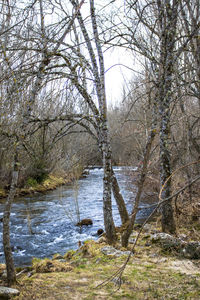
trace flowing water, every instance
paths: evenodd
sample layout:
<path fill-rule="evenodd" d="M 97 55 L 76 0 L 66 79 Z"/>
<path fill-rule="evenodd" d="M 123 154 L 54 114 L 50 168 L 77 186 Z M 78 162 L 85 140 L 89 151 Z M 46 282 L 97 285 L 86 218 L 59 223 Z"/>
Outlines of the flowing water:
<path fill-rule="evenodd" d="M 103 228 L 102 195 L 102 185 L 103 169 L 95 168 L 90 171 L 88 176 L 79 180 L 78 182 L 65 186 L 59 188 L 44 195 L 40 194 L 16 199 L 12 207 L 10 233 L 11 231 L 11 244 L 13 248 L 13 253 L 16 266 L 29 265 L 33 257 L 50 257 L 56 253 L 64 254 L 68 249 L 77 249 L 79 241 L 84 241 L 90 239 L 97 239 L 97 230 Z M 136 190 L 131 183 L 131 179 L 129 173 L 130 169 L 126 167 L 115 167 L 115 172 L 119 182 L 122 194 L 126 201 L 129 212 L 131 209 Z M 81 233 L 79 227 L 75 226 L 78 220 L 78 210 L 80 211 L 80 219 L 89 218 L 93 220 L 93 225 L 87 227 L 83 226 Z M 113 199 L 113 212 L 115 223 L 118 227 L 121 224 L 116 204 Z M 0 222 L 0 262 L 4 262 L 2 239 L 2 222 Z M 149 214 L 149 210 L 146 209 L 139 212 L 137 216 L 137 221 L 140 222 Z M 3 200 L 0 203 L 0 219 L 3 215 Z M 78 201 L 78 209 L 76 204 Z M 145 204 L 141 204 L 143 207 Z"/>

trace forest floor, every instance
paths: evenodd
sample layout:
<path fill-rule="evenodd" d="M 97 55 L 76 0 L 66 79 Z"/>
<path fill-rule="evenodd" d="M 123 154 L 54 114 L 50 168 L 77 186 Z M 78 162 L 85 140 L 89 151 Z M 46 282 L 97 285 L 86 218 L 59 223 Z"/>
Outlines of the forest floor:
<path fill-rule="evenodd" d="M 117 257 L 111 254 L 109 255 L 103 253 L 101 249 L 108 246 L 103 237 L 101 242 L 89 241 L 85 242 L 77 251 L 69 251 L 62 257 L 57 255 L 52 259 L 34 259 L 31 267 L 24 270 L 19 268 L 17 270 L 18 275 L 16 288 L 20 291 L 20 295 L 14 298 L 16 300 L 43 300 L 47 299 L 52 300 L 57 299 L 80 300 L 135 299 L 139 300 L 150 299 L 200 299 L 200 259 L 186 259 L 176 252 L 163 250 L 159 245 L 151 242 L 151 235 L 155 232 L 159 232 L 159 228 L 155 222 L 147 226 L 142 234 L 131 258 L 122 275 L 122 283 L 120 289 L 116 292 L 118 280 L 115 276 L 106 286 L 99 286 L 119 269 L 126 260 L 127 254 Z M 127 250 L 121 248 L 119 243 L 114 246 L 115 248 L 122 251 Z M 132 238 L 136 237 L 139 229 L 135 229 Z M 1 265 L 0 275 L 5 267 Z M 0 285 L 6 284 L 1 280 Z M 131 250 L 131 244 L 128 249 Z"/>

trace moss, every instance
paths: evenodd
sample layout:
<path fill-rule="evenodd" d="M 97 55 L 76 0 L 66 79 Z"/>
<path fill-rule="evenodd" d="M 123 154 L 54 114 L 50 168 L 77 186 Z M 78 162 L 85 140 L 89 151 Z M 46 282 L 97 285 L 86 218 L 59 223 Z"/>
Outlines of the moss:
<path fill-rule="evenodd" d="M 0 198 L 2 198 L 6 197 L 6 193 L 4 189 L 0 188 Z"/>
<path fill-rule="evenodd" d="M 62 262 L 55 260 L 54 261 L 46 258 L 44 259 L 33 259 L 32 266 L 33 264 L 33 269 L 34 269 L 36 273 L 41 273 L 58 272 L 67 272 L 72 270 L 73 268 L 72 266 L 64 262 Z"/>
<path fill-rule="evenodd" d="M 34 187 L 38 185 L 38 183 L 36 179 L 31 177 L 30 177 L 27 179 L 26 186 L 30 187 Z"/>
<path fill-rule="evenodd" d="M 114 292 L 118 286 L 115 284 L 118 278 L 113 278 L 110 283 L 97 289 L 97 286 L 106 280 L 112 275 L 117 272 L 126 259 L 122 257 L 115 257 L 111 258 L 101 253 L 102 244 L 95 243 L 94 241 L 87 241 L 81 248 L 76 251 L 70 251 L 63 256 L 69 261 L 64 263 L 55 260 L 43 259 L 45 260 L 34 259 L 33 262 L 35 274 L 28 279 L 26 274 L 19 278 L 19 289 L 21 289 L 21 295 L 15 299 L 20 300 L 30 300 L 35 299 L 39 300 L 46 299 L 82 299 L 95 300 L 100 299 L 104 300 L 121 299 L 135 299 L 139 300 L 148 299 L 175 299 L 179 300 L 186 299 L 190 300 L 199 299 L 200 288 L 199 284 L 200 280 L 200 274 L 192 276 L 173 270 L 170 263 L 177 259 L 172 256 L 167 258 L 158 253 L 159 248 L 155 245 L 146 249 L 143 244 L 138 244 L 137 251 L 128 264 L 122 276 L 122 285 L 120 291 Z M 62 268 L 67 266 L 71 267 L 70 273 Z M 157 256 L 149 256 L 149 252 L 154 255 L 156 251 Z"/>
<path fill-rule="evenodd" d="M 65 258 L 63 259 L 71 260 L 69 259 L 73 259 L 72 258 L 76 252 L 75 250 L 70 250 L 63 256 Z"/>

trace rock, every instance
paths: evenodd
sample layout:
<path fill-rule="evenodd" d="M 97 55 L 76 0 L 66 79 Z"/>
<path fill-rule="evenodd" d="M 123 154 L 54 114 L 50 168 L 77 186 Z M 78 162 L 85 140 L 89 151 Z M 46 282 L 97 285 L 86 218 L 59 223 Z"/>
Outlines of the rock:
<path fill-rule="evenodd" d="M 21 293 L 16 289 L 6 287 L 0 286 L 0 299 L 8 299 L 12 297 L 13 296 L 17 296 Z"/>
<path fill-rule="evenodd" d="M 59 254 L 55 254 L 52 259 L 53 260 L 61 260 L 65 258 L 63 256 Z"/>
<path fill-rule="evenodd" d="M 150 252 L 149 257 L 154 258 L 159 256 L 159 254 L 157 253 L 151 253 Z"/>
<path fill-rule="evenodd" d="M 3 218 L 0 218 L 0 222 L 3 222 Z"/>
<path fill-rule="evenodd" d="M 103 237 L 101 237 L 95 242 L 99 244 L 100 243 L 106 243 L 107 242 L 106 238 L 102 236 Z"/>
<path fill-rule="evenodd" d="M 5 280 L 7 279 L 7 270 L 3 270 L 3 272 L 1 274 L 1 278 Z"/>
<path fill-rule="evenodd" d="M 89 175 L 89 170 L 85 169 L 82 173 L 82 176 L 86 176 Z"/>
<path fill-rule="evenodd" d="M 92 223 L 94 222 L 90 219 L 84 219 L 82 220 L 75 225 L 78 226 L 86 226 L 94 224 Z"/>
<path fill-rule="evenodd" d="M 200 259 L 200 242 L 188 242 L 184 247 L 182 250 L 182 255 L 183 253 L 184 257 L 191 259 Z"/>
<path fill-rule="evenodd" d="M 184 241 L 187 240 L 187 235 L 185 234 L 180 234 L 179 236 L 179 240 L 180 239 Z"/>
<path fill-rule="evenodd" d="M 133 231 L 130 237 L 131 238 L 136 238 L 138 236 L 138 232 L 134 231 L 134 233 Z"/>
<path fill-rule="evenodd" d="M 160 243 L 163 248 L 169 250 L 173 249 L 180 253 L 181 254 L 186 258 L 191 259 L 200 259 L 200 242 L 194 242 L 196 241 L 190 242 L 186 242 L 180 239 L 181 238 L 176 238 L 168 234 L 164 233 L 158 233 L 151 236 L 151 241 L 154 243 Z"/>
<path fill-rule="evenodd" d="M 33 277 L 34 272 L 32 271 L 30 272 L 28 272 L 27 276 L 29 279 L 32 275 Z"/>
<path fill-rule="evenodd" d="M 16 252 L 24 250 L 19 246 L 11 246 L 11 248 L 12 252 Z"/>
<path fill-rule="evenodd" d="M 114 247 L 110 246 L 106 246 L 106 247 L 101 248 L 101 252 L 106 255 L 114 255 L 118 252 L 117 251 Z"/>
<path fill-rule="evenodd" d="M 145 224 L 144 227 L 144 231 L 148 232 L 152 230 L 152 225 L 148 224 Z"/>
<path fill-rule="evenodd" d="M 136 240 L 135 238 L 129 238 L 129 244 L 134 244 Z"/>
<path fill-rule="evenodd" d="M 65 263 L 67 261 L 63 258 L 58 260 L 60 261 L 59 262 Z"/>
<path fill-rule="evenodd" d="M 98 236 L 104 233 L 104 230 L 100 228 L 100 229 L 97 230 L 97 234 Z"/>
<path fill-rule="evenodd" d="M 101 252 L 106 255 L 111 256 L 119 257 L 124 255 L 128 255 L 132 252 L 130 251 L 122 251 L 118 250 L 111 246 L 107 246 L 102 248 L 101 247 Z"/>
<path fill-rule="evenodd" d="M 155 243 L 160 243 L 165 250 L 174 248 L 173 249 L 177 250 L 182 247 L 182 243 L 184 242 L 179 239 L 174 237 L 169 234 L 165 233 L 157 233 L 155 234 L 154 234 L 150 237 L 152 242 Z"/>

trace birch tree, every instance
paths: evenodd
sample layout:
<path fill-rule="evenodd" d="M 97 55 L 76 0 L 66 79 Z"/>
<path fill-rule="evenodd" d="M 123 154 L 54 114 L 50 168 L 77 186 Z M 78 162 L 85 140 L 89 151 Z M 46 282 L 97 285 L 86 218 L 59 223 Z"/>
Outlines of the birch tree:
<path fill-rule="evenodd" d="M 119 188 L 118 182 L 112 169 L 110 140 L 108 131 L 107 116 L 107 103 L 105 91 L 105 75 L 103 51 L 99 36 L 94 4 L 91 0 L 89 6 L 90 12 L 89 17 L 90 23 L 87 21 L 90 30 L 86 29 L 86 24 L 80 10 L 77 16 L 78 25 L 75 26 L 74 37 L 72 41 L 72 46 L 68 43 L 67 45 L 70 51 L 53 52 L 52 55 L 60 59 L 57 68 L 59 67 L 58 73 L 65 78 L 69 78 L 81 97 L 83 101 L 88 108 L 88 112 L 85 116 L 84 113 L 81 118 L 88 121 L 93 129 L 89 131 L 94 132 L 98 142 L 99 149 L 102 154 L 104 173 L 103 203 L 104 219 L 104 223 L 107 236 L 109 243 L 114 242 L 116 238 L 114 223 L 112 215 L 111 194 L 111 188 L 112 188 L 118 207 L 122 223 L 126 222 L 128 219 L 128 215 L 124 201 Z M 70 1 L 75 10 L 79 2 L 76 1 Z M 74 118 L 80 118 L 80 115 L 76 114 Z M 80 121 L 79 125 L 84 126 L 84 123 Z M 52 70 L 52 74 L 56 74 L 57 71 Z"/>

